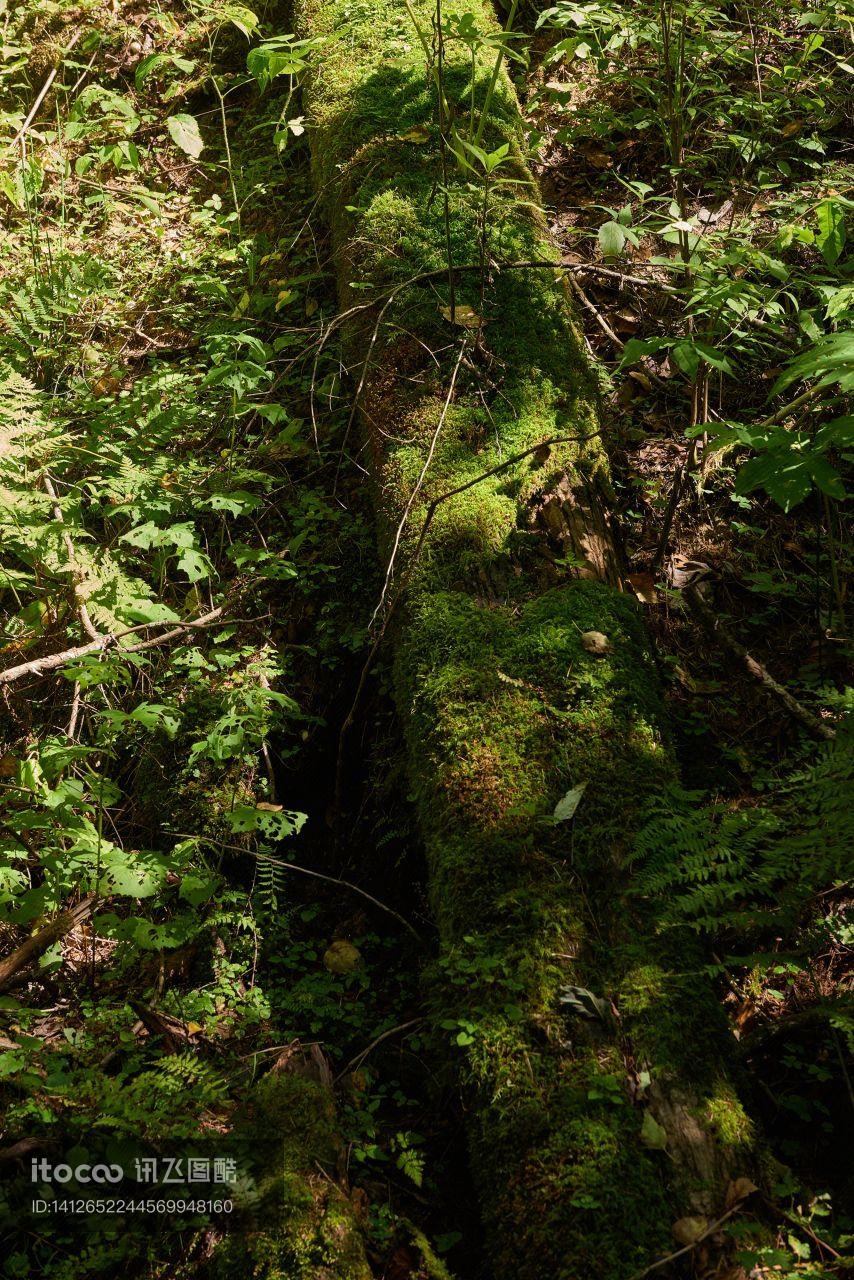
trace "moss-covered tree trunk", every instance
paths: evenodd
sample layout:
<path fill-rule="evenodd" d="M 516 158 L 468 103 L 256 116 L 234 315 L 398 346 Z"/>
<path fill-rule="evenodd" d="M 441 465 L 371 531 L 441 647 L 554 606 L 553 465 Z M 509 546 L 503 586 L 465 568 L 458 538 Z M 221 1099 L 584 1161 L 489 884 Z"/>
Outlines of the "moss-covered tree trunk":
<path fill-rule="evenodd" d="M 508 156 L 487 180 L 473 151 L 466 171 L 440 143 L 437 77 L 425 69 L 425 45 L 435 49 L 434 0 L 296 0 L 302 33 L 331 36 L 306 92 L 316 179 L 331 224 L 343 306 L 353 308 L 347 346 L 355 380 L 364 377 L 360 414 L 383 552 L 389 558 L 406 515 L 390 589 L 405 588 L 394 626 L 396 676 L 442 948 L 432 987 L 470 1103 L 470 1151 L 495 1273 L 501 1280 L 620 1280 L 672 1247 L 673 1221 L 722 1210 L 728 1178 L 750 1172 L 751 1129 L 731 1084 L 727 1035 L 691 952 L 668 955 L 642 906 L 626 895 L 625 858 L 644 798 L 674 777 L 656 680 L 635 600 L 615 589 L 621 573 L 600 495 L 608 489 L 596 388 L 559 274 L 550 268 L 496 265 L 554 261 L 521 151 L 521 123 L 512 84 L 502 72 L 482 141 L 487 153 L 507 142 Z M 444 48 L 443 93 L 459 133 L 471 132 L 469 48 L 449 36 Z M 466 11 L 484 36 L 498 30 L 486 0 L 443 6 L 451 25 Z M 475 132 L 495 54 L 478 54 Z M 577 814 L 557 824 L 551 815 L 562 795 L 584 785 Z M 423 546 L 417 538 L 431 502 L 464 485 L 464 491 L 436 506 Z"/>

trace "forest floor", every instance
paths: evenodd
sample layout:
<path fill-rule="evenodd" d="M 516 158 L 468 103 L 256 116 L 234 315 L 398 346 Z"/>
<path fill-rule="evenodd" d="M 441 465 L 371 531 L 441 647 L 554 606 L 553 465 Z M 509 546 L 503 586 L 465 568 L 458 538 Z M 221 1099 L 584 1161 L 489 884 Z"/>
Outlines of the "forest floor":
<path fill-rule="evenodd" d="M 98 924 L 78 923 L 0 988 L 0 1234 L 8 1276 L 199 1275 L 229 1227 L 224 1214 L 192 1214 L 119 1233 L 114 1222 L 52 1218 L 50 1229 L 21 1215 L 23 1176 L 31 1155 L 111 1152 L 225 1133 L 237 1107 L 271 1059 L 283 1071 L 315 1047 L 315 1071 L 336 1087 L 342 1165 L 376 1276 L 394 1280 L 427 1275 L 416 1231 L 425 1231 L 458 1280 L 489 1280 L 462 1138 L 466 1103 L 440 1066 L 459 1027 L 425 1004 L 421 976 L 436 952 L 386 655 L 374 664 L 342 764 L 339 732 L 355 700 L 381 584 L 361 456 L 350 427 L 355 382 L 342 357 L 334 273 L 311 179 L 297 80 L 311 51 L 281 40 L 281 15 L 232 4 L 29 3 L 0 7 L 3 36 L 0 288 L 0 661 L 4 674 L 0 749 L 0 951 L 10 956 L 86 889 L 98 898 Z M 834 297 L 851 288 L 843 228 L 851 196 L 850 109 L 807 68 L 776 122 L 783 178 L 756 191 L 746 142 L 724 171 L 693 180 L 675 212 L 667 144 L 636 128 L 640 88 L 608 77 L 612 57 L 553 60 L 554 30 L 533 36 L 534 62 L 519 84 L 540 148 L 536 167 L 550 224 L 576 293 L 588 345 L 600 367 L 617 503 L 632 582 L 653 633 L 686 785 L 720 813 L 747 814 L 809 774 L 821 752 L 783 704 L 708 634 L 680 596 L 688 584 L 739 642 L 824 725 L 851 709 L 851 512 L 834 479 L 851 459 L 833 439 L 806 490 L 737 488 L 741 440 L 695 452 L 686 431 L 710 434 L 740 413 L 755 427 L 775 411 L 767 393 L 803 339 L 820 340 Z M 777 941 L 751 934 L 733 908 L 709 943 L 721 995 L 763 1090 L 762 1108 L 790 1181 L 788 1218 L 750 1276 L 842 1274 L 854 1227 L 847 1149 L 853 1132 L 850 877 L 832 870 L 760 883 L 790 901 Z M 792 12 L 759 53 L 771 76 L 804 37 Z M 821 168 L 800 168 L 792 152 L 818 137 Z M 38 661 L 92 643 L 58 673 Z M 781 452 L 769 431 L 753 433 L 761 458 Z M 836 330 L 854 310 L 853 293 L 830 313 Z M 662 244 L 689 252 L 682 264 L 658 261 Z M 690 462 L 667 529 L 674 477 Z M 837 396 L 807 432 L 842 412 Z M 695 235 L 716 248 L 701 268 Z M 755 292 L 715 293 L 734 279 Z M 753 56 L 736 73 L 750 86 Z"/>

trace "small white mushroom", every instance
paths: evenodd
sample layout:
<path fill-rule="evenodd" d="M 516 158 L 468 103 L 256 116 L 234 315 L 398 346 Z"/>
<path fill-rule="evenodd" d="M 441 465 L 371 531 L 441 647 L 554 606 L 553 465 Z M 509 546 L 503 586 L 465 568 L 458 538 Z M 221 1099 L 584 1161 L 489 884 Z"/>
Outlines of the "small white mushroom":
<path fill-rule="evenodd" d="M 599 657 L 605 656 L 613 651 L 613 647 L 607 636 L 599 631 L 592 630 L 582 633 L 581 639 L 583 647 L 587 652 Z"/>

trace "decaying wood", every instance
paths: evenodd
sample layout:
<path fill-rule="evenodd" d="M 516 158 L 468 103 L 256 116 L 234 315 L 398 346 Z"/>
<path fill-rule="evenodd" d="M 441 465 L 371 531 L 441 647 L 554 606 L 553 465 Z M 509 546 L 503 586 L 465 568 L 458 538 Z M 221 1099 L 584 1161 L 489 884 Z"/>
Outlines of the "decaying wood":
<path fill-rule="evenodd" d="M 36 933 L 32 935 L 12 953 L 0 962 L 0 991 L 9 985 L 16 976 L 32 964 L 57 941 L 69 933 L 73 929 L 91 917 L 96 901 L 96 897 L 88 897 L 72 908 L 64 912 Z"/>
<path fill-rule="evenodd" d="M 564 560 L 563 574 L 581 579 L 601 581 L 619 590 L 625 589 L 626 570 L 625 559 L 601 486 L 595 482 L 579 481 L 566 475 L 544 492 L 538 492 L 529 500 L 525 527 L 532 532 L 540 534 L 545 543 L 544 553 L 550 560 Z"/>

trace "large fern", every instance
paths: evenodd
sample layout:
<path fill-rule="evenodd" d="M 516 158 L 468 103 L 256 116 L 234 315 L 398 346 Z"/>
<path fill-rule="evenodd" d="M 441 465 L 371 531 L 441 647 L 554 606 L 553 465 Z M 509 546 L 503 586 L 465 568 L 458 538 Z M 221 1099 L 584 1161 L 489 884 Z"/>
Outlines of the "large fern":
<path fill-rule="evenodd" d="M 793 928 L 817 893 L 854 878 L 854 753 L 850 728 L 823 750 L 812 767 L 791 780 L 771 801 L 758 806 L 728 803 L 719 799 L 702 804 L 703 795 L 675 787 L 655 798 L 649 805 L 631 857 L 636 869 L 633 892 L 656 903 L 662 927 L 682 926 L 711 935 L 730 928 L 742 933 L 771 928 L 778 934 Z"/>

